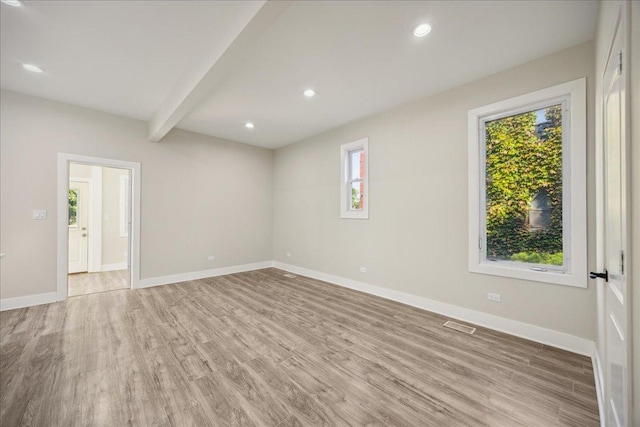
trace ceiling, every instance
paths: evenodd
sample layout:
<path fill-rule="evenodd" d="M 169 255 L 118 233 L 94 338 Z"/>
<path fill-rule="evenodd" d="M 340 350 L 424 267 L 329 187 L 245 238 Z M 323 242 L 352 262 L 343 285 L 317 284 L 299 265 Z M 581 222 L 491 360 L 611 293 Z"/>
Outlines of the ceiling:
<path fill-rule="evenodd" d="M 26 2 L 19 8 L 1 5 L 1 88 L 149 121 L 151 139 L 159 140 L 174 126 L 179 128 L 259 146 L 275 148 L 296 142 L 355 120 L 419 99 L 592 39 L 595 32 L 597 1 L 545 1 L 342 1 L 256 2 L 242 1 L 139 1 L 135 2 L 73 1 Z M 419 22 L 430 22 L 434 30 L 424 38 L 415 38 L 410 31 Z M 40 66 L 46 72 L 36 75 L 21 69 L 24 62 Z M 306 99 L 301 92 L 308 87 L 316 90 L 316 97 Z M 248 120 L 256 125 L 253 130 L 243 127 Z"/>

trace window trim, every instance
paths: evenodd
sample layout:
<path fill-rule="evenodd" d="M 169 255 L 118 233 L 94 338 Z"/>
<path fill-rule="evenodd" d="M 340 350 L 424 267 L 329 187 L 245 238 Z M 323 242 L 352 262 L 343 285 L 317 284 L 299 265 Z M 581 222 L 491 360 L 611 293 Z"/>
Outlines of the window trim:
<path fill-rule="evenodd" d="M 341 189 L 340 194 L 341 218 L 350 219 L 369 219 L 369 165 L 368 138 L 364 138 L 353 142 L 341 145 Z M 363 187 L 363 205 L 361 210 L 352 210 L 350 202 L 351 194 L 348 188 L 352 181 L 349 177 L 350 168 L 349 153 L 360 150 L 364 150 L 364 178 L 362 179 Z"/>
<path fill-rule="evenodd" d="M 587 288 L 587 210 L 586 187 L 586 79 L 582 78 L 565 83 L 470 110 L 468 114 L 468 169 L 469 231 L 468 244 L 469 272 Z M 563 122 L 563 213 L 568 211 L 570 215 L 563 215 L 563 250 L 566 264 L 562 273 L 550 265 L 547 271 L 535 271 L 530 268 L 524 268 L 499 262 L 485 260 L 486 236 L 485 182 L 484 171 L 484 121 L 532 110 L 539 106 L 555 104 L 562 98 L 566 98 L 568 112 L 563 110 L 563 121 L 568 121 L 568 127 Z"/>

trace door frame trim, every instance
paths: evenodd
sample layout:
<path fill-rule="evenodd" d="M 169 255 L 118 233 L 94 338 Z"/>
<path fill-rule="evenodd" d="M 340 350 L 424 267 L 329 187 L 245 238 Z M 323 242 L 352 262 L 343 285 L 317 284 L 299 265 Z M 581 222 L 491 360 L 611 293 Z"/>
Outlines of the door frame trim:
<path fill-rule="evenodd" d="M 68 201 L 69 179 L 69 166 L 70 162 L 97 166 L 110 167 L 131 170 L 131 209 L 131 234 L 129 242 L 129 252 L 131 261 L 130 282 L 131 289 L 137 288 L 140 278 L 140 199 L 141 163 L 111 159 L 64 153 L 58 153 L 57 196 L 57 301 L 63 301 L 67 299 L 68 290 L 67 286 L 68 272 Z"/>

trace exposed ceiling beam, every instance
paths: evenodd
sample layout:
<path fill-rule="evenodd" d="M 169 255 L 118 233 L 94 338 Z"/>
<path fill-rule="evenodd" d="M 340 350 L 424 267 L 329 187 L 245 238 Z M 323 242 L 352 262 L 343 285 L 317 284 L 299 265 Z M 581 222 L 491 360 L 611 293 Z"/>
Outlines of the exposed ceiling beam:
<path fill-rule="evenodd" d="M 149 121 L 149 141 L 158 142 L 194 107 L 220 82 L 234 71 L 243 60 L 249 49 L 262 35 L 291 5 L 292 1 L 271 1 L 266 2 L 223 52 L 216 53 L 199 67 L 194 69 L 183 77 L 168 95 Z"/>

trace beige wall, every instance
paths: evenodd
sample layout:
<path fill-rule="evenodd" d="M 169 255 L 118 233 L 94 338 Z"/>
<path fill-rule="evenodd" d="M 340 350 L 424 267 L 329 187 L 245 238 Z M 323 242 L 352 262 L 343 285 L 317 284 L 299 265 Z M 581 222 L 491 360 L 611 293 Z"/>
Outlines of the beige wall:
<path fill-rule="evenodd" d="M 102 193 L 102 265 L 123 264 L 127 264 L 127 253 L 128 237 L 120 235 L 120 184 L 121 176 L 128 177 L 129 171 L 121 169 L 104 167 L 102 170 L 103 174 L 102 179 L 103 188 Z"/>
<path fill-rule="evenodd" d="M 141 163 L 142 176 L 141 213 L 141 277 L 148 278 L 270 260 L 272 255 L 272 151 L 178 130 L 172 132 L 160 143 L 147 142 L 147 123 L 10 92 L 2 91 L 1 96 L 2 125 L 0 129 L 0 251 L 6 254 L 1 263 L 0 278 L 0 299 L 8 298 L 56 291 L 56 197 L 57 153 L 62 152 L 137 162 Z M 44 221 L 31 220 L 32 209 L 48 209 L 48 219 Z M 216 255 L 216 261 L 206 261 L 207 255 Z"/>
<path fill-rule="evenodd" d="M 587 43 L 458 88 L 340 128 L 302 142 L 277 150 L 274 159 L 274 256 L 276 260 L 508 318 L 590 339 L 595 339 L 595 292 L 593 282 L 585 289 L 468 273 L 467 228 L 467 111 L 473 108 L 582 77 L 587 77 L 588 86 L 589 230 L 589 265 L 593 265 L 594 254 L 593 165 L 593 44 Z M 339 219 L 340 145 L 364 137 L 369 137 L 370 164 L 370 220 Z M 487 300 L 488 291 L 502 294 L 503 303 L 494 303 Z M 367 267 L 367 274 L 359 273 L 359 266 Z"/>

